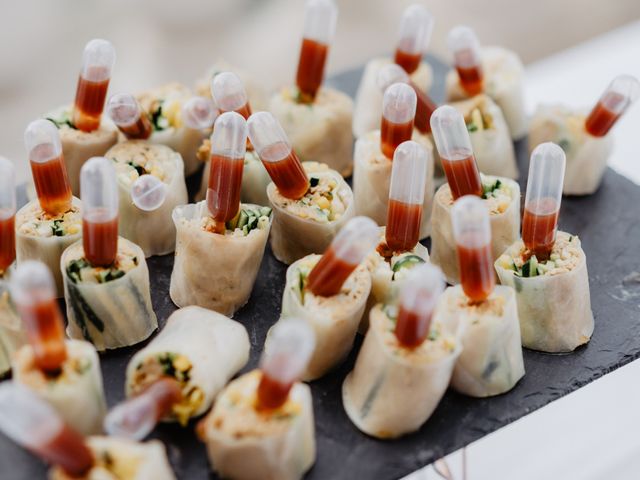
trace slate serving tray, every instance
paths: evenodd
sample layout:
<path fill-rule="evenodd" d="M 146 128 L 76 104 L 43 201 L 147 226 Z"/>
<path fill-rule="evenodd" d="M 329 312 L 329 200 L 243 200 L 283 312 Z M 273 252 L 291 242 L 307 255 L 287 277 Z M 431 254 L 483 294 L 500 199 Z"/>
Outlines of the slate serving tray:
<path fill-rule="evenodd" d="M 352 368 L 362 339 L 358 338 L 354 349 L 344 364 L 322 379 L 312 383 L 316 421 L 317 460 L 307 479 L 398 478 L 428 464 L 446 454 L 458 449 L 629 362 L 640 356 L 640 262 L 637 255 L 640 245 L 640 187 L 608 168 L 601 188 L 593 196 L 564 198 L 560 218 L 560 229 L 579 235 L 587 255 L 595 329 L 591 342 L 570 355 L 552 355 L 524 350 L 526 375 L 510 393 L 487 399 L 474 399 L 449 391 L 431 418 L 419 432 L 394 441 L 379 441 L 363 435 L 351 424 L 342 407 L 341 386 L 343 379 Z M 267 249 L 250 302 L 234 316 L 247 327 L 252 345 L 251 358 L 245 371 L 257 366 L 267 329 L 278 319 L 286 269 Z M 217 477 L 210 471 L 203 444 L 195 438 L 192 423 L 187 430 L 171 424 L 160 425 L 152 436 L 165 442 L 170 460 L 178 478 L 191 480 Z M 41 462 L 0 434 L 0 478 L 7 480 L 44 478 L 47 467 Z M 168 295 L 173 259 L 171 255 L 149 259 L 153 304 L 161 325 L 175 308 Z M 138 347 L 118 350 L 101 356 L 107 402 L 111 406 L 122 400 L 125 366 Z M 362 70 L 358 69 L 333 77 L 327 83 L 354 96 Z M 435 84 L 431 93 L 436 101 L 443 102 L 445 66 L 435 58 L 427 58 L 434 68 Z M 528 157 L 526 141 L 516 142 L 520 171 L 527 173 Z M 192 193 L 199 184 L 198 177 L 189 180 Z M 553 426 L 549 426 L 549 434 L 554 435 Z M 520 182 L 524 192 L 525 177 Z"/>

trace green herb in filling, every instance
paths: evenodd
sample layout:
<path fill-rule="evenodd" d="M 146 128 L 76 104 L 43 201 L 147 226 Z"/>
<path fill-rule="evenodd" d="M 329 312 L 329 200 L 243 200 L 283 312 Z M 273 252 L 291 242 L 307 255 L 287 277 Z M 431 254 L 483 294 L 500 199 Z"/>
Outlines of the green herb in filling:
<path fill-rule="evenodd" d="M 469 132 L 474 132 L 478 130 L 478 126 L 474 123 L 473 122 L 469 122 L 467 125 L 467 128 Z"/>
<path fill-rule="evenodd" d="M 226 223 L 225 225 L 228 230 L 232 231 L 236 229 L 241 229 L 246 236 L 253 230 L 259 228 L 262 221 L 267 223 L 272 211 L 270 207 L 258 207 L 256 208 L 245 208 L 241 209 L 236 217 Z"/>
<path fill-rule="evenodd" d="M 162 107 L 163 101 L 160 101 L 158 107 L 155 111 L 151 112 L 151 122 L 155 131 L 161 131 L 167 128 L 164 121 L 162 123 L 163 118 L 162 113 Z"/>
<path fill-rule="evenodd" d="M 406 255 L 397 261 L 392 268 L 392 270 L 394 273 L 399 271 L 405 268 L 412 268 L 418 264 L 425 263 L 424 259 L 416 255 Z"/>
<path fill-rule="evenodd" d="M 135 169 L 139 176 L 141 176 L 147 174 L 147 172 L 145 168 L 139 165 L 132 161 L 128 161 L 127 164 L 131 166 Z"/>
<path fill-rule="evenodd" d="M 497 179 L 493 182 L 489 183 L 484 183 L 484 181 L 482 185 L 483 191 L 482 198 L 485 199 L 489 198 L 489 197 L 493 196 L 494 191 L 498 190 L 501 188 L 502 184 L 501 180 Z"/>
<path fill-rule="evenodd" d="M 310 177 L 309 181 L 310 183 L 310 187 L 316 187 L 319 183 L 319 178 L 315 177 Z"/>
<path fill-rule="evenodd" d="M 65 235 L 65 231 L 63 226 L 62 224 L 63 220 L 62 219 L 58 219 L 53 221 L 52 230 L 52 235 L 60 237 Z"/>
<path fill-rule="evenodd" d="M 73 260 L 67 265 L 66 270 L 67 275 L 72 282 L 76 284 L 82 281 L 82 276 L 81 271 L 87 268 L 91 268 L 91 264 L 86 259 L 83 258 L 79 259 Z M 124 276 L 126 272 L 114 267 L 98 270 L 96 280 L 100 283 L 106 283 L 115 280 Z M 137 263 L 137 259 L 134 257 L 134 263 Z"/>
<path fill-rule="evenodd" d="M 63 112 L 59 118 L 60 119 L 55 119 L 51 117 L 45 117 L 45 119 L 51 121 L 59 129 L 65 125 L 73 129 L 78 129 L 73 123 L 70 116 L 70 112 Z"/>

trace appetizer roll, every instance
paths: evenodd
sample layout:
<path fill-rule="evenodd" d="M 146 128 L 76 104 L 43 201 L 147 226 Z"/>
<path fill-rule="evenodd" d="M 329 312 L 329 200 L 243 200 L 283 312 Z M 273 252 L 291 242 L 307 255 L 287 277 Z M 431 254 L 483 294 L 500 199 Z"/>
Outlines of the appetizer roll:
<path fill-rule="evenodd" d="M 377 82 L 378 73 L 381 68 L 392 63 L 392 58 L 374 58 L 366 64 L 356 95 L 353 116 L 353 133 L 356 139 L 379 127 L 382 114 L 382 103 L 383 95 Z M 421 62 L 416 70 L 410 74 L 410 80 L 426 92 L 431 88 L 433 77 L 431 66 L 425 62 Z"/>
<path fill-rule="evenodd" d="M 163 443 L 157 440 L 141 443 L 122 438 L 99 436 L 93 436 L 86 439 L 86 443 L 93 456 L 94 464 L 88 472 L 80 477 L 68 475 L 61 467 L 53 467 L 49 473 L 49 480 L 176 480 L 168 460 Z"/>
<path fill-rule="evenodd" d="M 326 87 L 321 87 L 312 103 L 306 103 L 301 98 L 301 94 L 297 87 L 287 87 L 272 96 L 269 105 L 269 110 L 278 119 L 289 138 L 293 148 L 299 156 L 301 161 L 314 161 L 326 164 L 344 177 L 350 176 L 353 170 L 352 151 L 353 138 L 350 130 L 353 113 L 353 102 L 349 96 L 337 90 Z"/>
<path fill-rule="evenodd" d="M 71 210 L 55 215 L 49 214 L 42 209 L 38 200 L 31 201 L 16 213 L 16 257 L 18 263 L 28 260 L 37 260 L 45 264 L 51 271 L 55 280 L 58 296 L 63 297 L 63 276 L 60 269 L 60 259 L 66 248 L 80 239 L 82 230 L 81 203 L 79 199 L 73 197 Z"/>
<path fill-rule="evenodd" d="M 483 175 L 482 180 L 483 198 L 490 213 L 491 233 L 491 249 L 494 260 L 498 258 L 504 250 L 518 238 L 520 229 L 520 189 L 518 184 L 512 180 L 502 177 Z M 444 273 L 449 284 L 458 284 L 460 280 L 459 264 L 453 234 L 451 218 L 451 207 L 454 205 L 450 187 L 448 183 L 441 186 L 435 194 L 433 205 L 432 224 L 433 224 L 431 252 L 431 262 L 439 266 Z"/>
<path fill-rule="evenodd" d="M 324 252 L 340 229 L 354 216 L 354 199 L 352 190 L 339 173 L 331 169 L 326 165 L 313 162 L 304 162 L 303 166 L 309 178 L 310 188 L 299 200 L 293 200 L 283 195 L 272 182 L 267 188 L 267 194 L 274 213 L 271 245 L 275 258 L 288 265 L 309 254 Z"/>
<path fill-rule="evenodd" d="M 498 175 L 513 179 L 517 179 L 519 175 L 513 143 L 510 136 L 509 130 L 501 110 L 488 95 L 482 94 L 467 100 L 453 103 L 452 106 L 456 107 L 463 116 L 468 130 L 477 164 L 479 170 L 488 175 Z"/>
<path fill-rule="evenodd" d="M 481 67 L 483 74 L 483 92 L 494 100 L 501 109 L 509 129 L 512 139 L 517 139 L 523 137 L 527 131 L 526 117 L 524 105 L 524 71 L 522 63 L 517 54 L 512 51 L 499 47 L 483 47 L 481 53 Z M 456 101 L 470 97 L 469 93 L 461 87 L 459 74 L 453 69 L 448 72 L 446 79 L 446 97 L 448 101 Z"/>
<path fill-rule="evenodd" d="M 174 207 L 186 204 L 188 200 L 184 176 L 184 166 L 180 154 L 163 145 L 150 144 L 143 141 L 126 141 L 116 145 L 104 155 L 113 161 L 117 172 L 119 197 L 119 234 L 136 244 L 142 249 L 146 257 L 171 253 L 175 248 L 176 229 L 170 219 Z M 155 210 L 145 211 L 132 202 L 132 188 L 141 175 L 152 175 L 162 182 L 166 195 L 162 204 Z"/>
<path fill-rule="evenodd" d="M 126 376 L 126 396 L 136 395 L 154 382 L 163 377 L 173 378 L 179 382 L 182 392 L 182 400 L 173 405 L 170 415 L 163 420 L 178 421 L 185 426 L 189 419 L 205 412 L 209 409 L 216 395 L 225 385 L 248 361 L 250 345 L 246 329 L 240 324 L 216 312 L 195 306 L 190 306 L 176 311 L 169 318 L 165 327 L 148 345 L 134 355 L 127 367 Z"/>
<path fill-rule="evenodd" d="M 367 133 L 357 140 L 355 144 L 353 186 L 355 198 L 355 206 L 356 214 L 370 217 L 379 225 L 385 225 L 387 221 L 392 162 L 381 152 L 380 130 Z M 431 230 L 431 206 L 434 189 L 434 178 L 433 147 L 428 137 L 414 130 L 411 138 L 422 146 L 428 153 L 424 201 L 420 232 L 420 239 L 428 237 Z M 380 116 L 377 121 L 380 123 Z"/>
<path fill-rule="evenodd" d="M 11 370 L 11 361 L 16 350 L 26 343 L 26 335 L 19 315 L 11 298 L 8 286 L 9 273 L 5 271 L 4 275 L 0 274 L 0 379 Z"/>
<path fill-rule="evenodd" d="M 534 255 L 525 261 L 526 250 L 521 240 L 514 242 L 494 264 L 501 283 L 515 289 L 522 337 L 522 345 L 529 348 L 546 352 L 570 352 L 589 341 L 594 329 L 594 320 L 591 308 L 586 257 L 577 236 L 558 231 L 549 259 L 539 263 Z"/>
<path fill-rule="evenodd" d="M 216 75 L 223 72 L 232 72 L 236 74 L 242 82 L 252 108 L 256 111 L 264 110 L 267 106 L 268 102 L 267 92 L 262 83 L 256 80 L 247 72 L 231 64 L 223 59 L 218 59 L 196 83 L 196 94 L 200 96 L 211 98 L 211 82 Z"/>
<path fill-rule="evenodd" d="M 65 340 L 66 358 L 62 364 L 60 370 L 54 375 L 45 372 L 36 366 L 34 350 L 31 345 L 26 345 L 19 349 L 15 356 L 12 369 L 14 379 L 16 383 L 24 385 L 49 402 L 66 422 L 76 430 L 85 435 L 98 433 L 102 431 L 102 421 L 106 411 L 106 405 L 99 359 L 95 349 L 90 343 L 77 340 Z"/>
<path fill-rule="evenodd" d="M 225 233 L 221 234 L 215 232 L 215 224 L 207 209 L 207 205 L 204 201 L 196 204 L 183 205 L 175 208 L 172 217 L 177 230 L 176 254 L 171 278 L 170 295 L 174 303 L 180 307 L 196 305 L 231 316 L 248 301 L 260 266 L 271 226 L 271 208 L 248 204 L 241 204 L 239 212 L 236 217 L 227 223 Z"/>
<path fill-rule="evenodd" d="M 543 105 L 538 107 L 532 119 L 529 130 L 529 144 L 531 150 L 541 143 L 548 142 L 553 142 L 561 146 L 566 155 L 566 166 L 563 193 L 567 195 L 586 195 L 594 193 L 600 185 L 607 165 L 607 161 L 613 148 L 613 139 L 611 135 L 597 137 L 589 134 L 585 129 L 586 113 L 559 105 Z"/>
<path fill-rule="evenodd" d="M 77 242 L 65 250 L 61 258 L 59 267 L 64 273 L 63 278 L 68 322 L 67 335 L 72 338 L 84 339 L 93 343 L 98 351 L 118 348 L 133 345 L 147 339 L 158 326 L 157 319 L 152 307 L 150 293 L 149 274 L 143 250 L 128 240 L 118 237 L 116 261 L 109 267 L 93 266 L 86 258 L 82 242 Z"/>
<path fill-rule="evenodd" d="M 184 171 L 185 177 L 194 173 L 200 168 L 200 163 L 197 157 L 198 148 L 205 137 L 205 132 L 187 127 L 184 123 L 182 117 L 182 107 L 193 95 L 187 87 L 177 82 L 173 82 L 146 91 L 137 95 L 136 97 L 141 106 L 150 115 L 153 128 L 153 132 L 148 140 L 152 143 L 159 143 L 167 146 L 181 155 L 184 163 Z"/>
<path fill-rule="evenodd" d="M 69 181 L 74 195 L 79 196 L 80 192 L 80 170 L 85 161 L 94 156 L 104 155 L 118 140 L 118 132 L 112 122 L 103 117 L 99 128 L 89 132 L 82 131 L 75 126 L 72 119 L 72 105 L 61 107 L 45 115 L 46 119 L 52 121 L 58 128 Z"/>
<path fill-rule="evenodd" d="M 505 286 L 497 286 L 485 301 L 479 303 L 471 302 L 459 285 L 447 289 L 441 298 L 434 318 L 434 322 L 446 322 L 456 318 L 463 322 L 462 351 L 456 363 L 451 382 L 452 387 L 461 393 L 475 397 L 485 397 L 504 393 L 512 389 L 524 374 L 524 368 L 515 291 Z"/>

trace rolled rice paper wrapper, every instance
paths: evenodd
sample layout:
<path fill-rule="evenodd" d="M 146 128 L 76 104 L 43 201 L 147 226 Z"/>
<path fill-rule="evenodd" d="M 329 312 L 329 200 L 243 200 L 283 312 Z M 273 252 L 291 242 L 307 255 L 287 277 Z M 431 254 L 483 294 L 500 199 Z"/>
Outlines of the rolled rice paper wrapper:
<path fill-rule="evenodd" d="M 74 282 L 67 270 L 72 262 L 85 257 L 81 240 L 64 251 L 60 261 L 60 268 L 65 271 L 64 277 L 64 288 L 68 323 L 66 333 L 71 338 L 84 339 L 93 343 L 98 351 L 120 348 L 136 344 L 148 338 L 158 327 L 157 319 L 152 307 L 150 292 L 149 273 L 144 254 L 141 248 L 128 240 L 118 237 L 118 257 L 126 255 L 136 265 L 118 278 L 101 283 L 90 281 Z"/>
<path fill-rule="evenodd" d="M 51 468 L 48 476 L 49 480 L 176 480 L 168 460 L 164 444 L 157 440 L 140 443 L 124 438 L 100 436 L 87 437 L 87 445 L 93 453 L 95 460 L 95 464 L 87 474 L 81 477 L 71 477 L 58 467 Z"/>
<path fill-rule="evenodd" d="M 502 177 L 486 176 L 482 175 L 483 185 L 490 184 L 499 180 L 505 193 L 498 198 L 491 197 L 485 200 L 490 210 L 491 240 L 492 257 L 494 261 L 519 237 L 520 227 L 520 187 L 515 181 Z M 434 197 L 432 221 L 433 225 L 431 251 L 431 262 L 440 267 L 445 275 L 448 283 L 454 285 L 460 283 L 460 273 L 456 245 L 453 234 L 451 218 L 451 209 L 453 202 L 449 186 L 447 182 L 439 188 Z"/>
<path fill-rule="evenodd" d="M 270 412 L 255 412 L 255 394 L 262 375 L 258 370 L 254 370 L 231 382 L 217 398 L 212 411 L 203 422 L 201 434 L 206 445 L 210 464 L 221 477 L 237 479 L 293 480 L 302 478 L 315 462 L 316 453 L 313 409 L 310 388 L 302 383 L 294 384 L 284 405 Z"/>
<path fill-rule="evenodd" d="M 202 223 L 209 216 L 206 201 L 185 205 L 175 208 L 172 215 L 177 231 L 177 240 L 173 271 L 171 276 L 170 295 L 174 303 L 180 307 L 196 305 L 216 311 L 230 317 L 248 301 L 262 260 L 271 225 L 271 219 L 261 227 L 253 229 L 246 236 L 238 233 L 238 230 L 222 235 L 209 232 L 203 228 Z M 240 208 L 260 209 L 258 205 L 242 204 Z"/>
<path fill-rule="evenodd" d="M 339 293 L 331 297 L 316 296 L 308 290 L 300 291 L 301 277 L 306 278 L 322 255 L 310 255 L 295 262 L 287 269 L 285 289 L 283 295 L 281 319 L 294 318 L 308 323 L 314 329 L 316 341 L 314 351 L 305 371 L 302 375 L 302 380 L 309 381 L 319 378 L 345 359 L 351 350 L 365 307 L 371 287 L 371 277 L 365 266 L 361 265 L 348 277 Z M 268 336 L 265 346 L 266 351 L 270 348 L 270 336 Z"/>
<path fill-rule="evenodd" d="M 558 231 L 553 253 L 562 245 L 561 249 L 558 253 L 564 262 L 571 264 L 571 269 L 562 269 L 549 274 L 526 278 L 516 276 L 516 272 L 505 263 L 505 259 L 516 258 L 523 252 L 524 246 L 522 240 L 517 240 L 505 251 L 505 255 L 495 262 L 495 267 L 501 283 L 515 289 L 523 346 L 536 350 L 552 353 L 569 352 L 586 343 L 590 340 L 594 327 L 594 321 L 591 305 L 586 258 L 578 237 Z"/>
<path fill-rule="evenodd" d="M 378 73 L 382 67 L 393 63 L 393 59 L 386 57 L 378 57 L 369 61 L 365 67 L 356 93 L 353 120 L 353 134 L 357 138 L 367 133 L 380 127 L 382 112 L 382 107 L 383 93 L 380 89 L 377 83 L 377 79 Z M 421 62 L 419 66 L 410 76 L 412 82 L 427 93 L 431 87 L 433 80 L 433 74 L 431 66 L 425 62 Z"/>
<path fill-rule="evenodd" d="M 0 379 L 11 370 L 11 362 L 15 351 L 27 343 L 26 333 L 20 317 L 11 298 L 9 290 L 9 278 L 12 266 L 2 275 L 0 275 Z"/>
<path fill-rule="evenodd" d="M 432 341 L 428 339 L 419 347 L 415 349 L 400 347 L 392 328 L 392 321 L 385 312 L 382 305 L 377 305 L 370 313 L 370 326 L 352 372 L 345 379 L 342 389 L 343 402 L 346 413 L 358 429 L 371 436 L 386 439 L 394 438 L 418 430 L 431 415 L 439 403 L 449 384 L 456 360 L 461 351 L 456 324 L 441 324 L 439 339 Z"/>
<path fill-rule="evenodd" d="M 51 272 L 56 283 L 57 297 L 64 296 L 63 277 L 60 267 L 60 260 L 63 253 L 68 247 L 80 239 L 82 227 L 81 218 L 81 201 L 73 196 L 72 203 L 75 210 L 56 217 L 49 217 L 41 208 L 38 200 L 33 200 L 19 210 L 16 215 L 16 258 L 18 263 L 28 260 L 36 260 L 45 264 Z M 58 228 L 51 227 L 57 222 L 53 218 L 61 220 L 58 224 Z"/>
<path fill-rule="evenodd" d="M 279 121 L 290 140 L 293 148 L 302 161 L 314 161 L 327 164 L 330 168 L 337 171 L 344 177 L 350 176 L 353 169 L 353 160 L 352 153 L 353 139 L 351 131 L 351 126 L 353 115 L 353 100 L 347 95 L 337 90 L 326 87 L 322 87 L 311 104 L 302 103 L 297 100 L 299 94 L 297 87 L 287 87 L 272 96 L 269 105 L 269 110 Z"/>
<path fill-rule="evenodd" d="M 386 225 L 387 219 L 389 193 L 392 167 L 392 163 L 382 152 L 380 148 L 380 131 L 376 130 L 361 137 L 356 141 L 354 155 L 354 166 L 353 185 L 356 215 L 362 215 L 370 217 L 380 226 Z M 424 147 L 426 151 L 431 153 L 426 170 L 426 177 L 425 194 L 420 232 L 420 238 L 423 239 L 429 236 L 431 231 L 431 207 L 434 190 L 434 177 L 433 146 L 429 137 L 421 134 L 414 129 L 412 139 Z"/>
<path fill-rule="evenodd" d="M 51 404 L 66 423 L 76 430 L 84 435 L 100 433 L 102 429 L 102 423 L 106 410 L 106 404 L 99 358 L 95 348 L 88 342 L 76 340 L 65 340 L 67 357 L 62 366 L 60 375 L 53 377 L 45 374 L 35 365 L 35 357 L 31 345 L 25 345 L 16 352 L 12 369 L 14 381 L 28 388 Z"/>
<path fill-rule="evenodd" d="M 250 345 L 248 335 L 244 326 L 216 312 L 192 305 L 178 310 L 171 315 L 162 331 L 146 346 L 135 354 L 127 366 L 126 375 L 126 396 L 138 393 L 147 386 L 163 376 L 172 376 L 181 384 L 184 399 L 165 420 L 173 421 L 180 420 L 184 423 L 190 418 L 200 415 L 209 409 L 215 397 L 235 374 L 246 365 L 249 358 Z M 168 365 L 170 372 L 159 370 L 158 366 Z"/>
<path fill-rule="evenodd" d="M 462 352 L 456 363 L 451 382 L 452 387 L 459 392 L 474 397 L 485 397 L 502 394 L 512 389 L 525 373 L 515 292 L 511 287 L 497 286 L 488 298 L 481 304 L 471 306 L 460 285 L 446 289 L 439 301 L 434 317 L 435 322 L 444 322 L 457 318 L 463 323 Z"/>
<path fill-rule="evenodd" d="M 468 100 L 457 102 L 451 104 L 463 115 L 468 128 L 473 150 L 479 170 L 488 175 L 498 175 L 513 179 L 517 179 L 519 175 L 513 143 L 501 109 L 488 95 L 480 94 Z"/>
<path fill-rule="evenodd" d="M 497 46 L 482 47 L 482 65 L 484 76 L 484 92 L 494 100 L 502 110 L 512 138 L 516 140 L 524 136 L 527 132 L 527 120 L 524 102 L 524 67 L 518 55 L 513 51 Z M 456 101 L 470 97 L 460 86 L 458 72 L 453 68 L 446 76 L 446 95 L 447 101 Z"/>
<path fill-rule="evenodd" d="M 298 200 L 290 200 L 280 194 L 274 184 L 270 183 L 267 188 L 267 195 L 273 210 L 273 223 L 271 239 L 271 247 L 276 258 L 280 261 L 288 265 L 305 256 L 314 253 L 323 253 L 329 246 L 337 233 L 354 215 L 354 198 L 350 187 L 339 173 L 330 169 L 326 165 L 315 162 L 304 162 L 303 167 L 309 176 L 317 178 L 321 182 L 328 182 L 333 181 L 335 185 L 332 190 L 333 196 L 331 203 L 331 210 L 341 209 L 341 213 L 332 220 L 328 216 L 318 213 L 318 206 L 313 204 L 305 206 Z M 308 194 L 302 199 L 307 199 Z"/>
<path fill-rule="evenodd" d="M 184 176 L 184 166 L 180 154 L 163 145 L 150 144 L 143 141 L 125 141 L 113 147 L 104 155 L 115 162 L 118 180 L 119 202 L 119 234 L 136 244 L 142 249 L 146 257 L 169 254 L 175 250 L 176 230 L 171 218 L 172 209 L 189 201 Z M 164 184 L 166 191 L 166 197 L 163 203 L 157 210 L 145 211 L 138 208 L 131 199 L 131 187 L 140 175 L 132 163 L 160 179 Z"/>
<path fill-rule="evenodd" d="M 587 133 L 584 124 L 587 116 L 587 112 L 559 105 L 541 105 L 537 109 L 532 119 L 529 130 L 529 147 L 531 151 L 538 145 L 545 142 L 553 142 L 561 146 L 566 155 L 566 167 L 563 191 L 564 195 L 586 195 L 594 193 L 600 185 L 614 144 L 613 136 L 595 137 Z"/>
<path fill-rule="evenodd" d="M 152 119 L 153 132 L 147 141 L 154 143 L 165 145 L 180 154 L 184 163 L 184 175 L 188 176 L 201 169 L 201 164 L 197 157 L 197 151 L 202 141 L 210 132 L 188 128 L 182 121 L 182 107 L 193 95 L 189 88 L 177 82 L 173 82 L 139 93 L 136 97 L 140 104 L 149 114 Z"/>

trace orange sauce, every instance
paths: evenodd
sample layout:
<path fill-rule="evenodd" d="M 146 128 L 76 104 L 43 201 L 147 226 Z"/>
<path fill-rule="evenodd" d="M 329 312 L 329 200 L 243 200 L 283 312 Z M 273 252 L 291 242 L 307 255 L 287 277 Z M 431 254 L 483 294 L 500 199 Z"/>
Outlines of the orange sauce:
<path fill-rule="evenodd" d="M 412 87 L 416 94 L 417 99 L 416 108 L 416 113 L 414 121 L 414 125 L 422 134 L 431 133 L 430 119 L 433 113 L 438 107 L 436 103 L 421 89 L 412 82 L 408 83 Z"/>
<path fill-rule="evenodd" d="M 117 217 L 106 220 L 99 218 L 91 219 L 83 218 L 83 245 L 85 257 L 92 266 L 108 267 L 114 263 L 117 253 L 118 227 L 118 218 Z"/>
<path fill-rule="evenodd" d="M 263 409 L 274 409 L 278 408 L 284 404 L 293 385 L 292 383 L 282 383 L 272 378 L 263 372 L 261 380 L 258 386 L 257 393 L 258 408 Z"/>
<path fill-rule="evenodd" d="M 585 122 L 585 128 L 590 135 L 597 137 L 602 137 L 606 135 L 621 115 L 621 113 L 617 113 L 606 106 L 609 105 L 617 105 L 625 101 L 625 97 L 617 92 L 608 92 L 603 100 L 600 100 L 591 111 Z"/>
<path fill-rule="evenodd" d="M 72 205 L 72 192 L 62 154 L 56 157 L 51 158 L 55 149 L 52 144 L 40 144 L 30 151 L 30 164 L 36 191 L 40 205 L 44 211 L 53 216 L 61 214 L 71 209 Z M 50 158 L 44 162 L 33 161 L 41 158 Z"/>
<path fill-rule="evenodd" d="M 156 403 L 157 421 L 168 415 L 175 404 L 181 401 L 183 397 L 180 385 L 174 378 L 166 377 L 162 377 L 147 387 L 143 392 L 143 394 L 150 395 Z"/>
<path fill-rule="evenodd" d="M 546 261 L 549 257 L 555 241 L 556 227 L 559 214 L 559 210 L 557 204 L 553 198 L 543 198 L 534 204 L 530 204 L 525 207 L 523 218 L 522 238 L 525 245 L 531 254 L 534 254 L 539 261 Z"/>
<path fill-rule="evenodd" d="M 441 157 L 442 165 L 454 200 L 466 195 L 471 195 L 482 196 L 483 190 L 479 172 L 476 163 L 474 155 L 466 152 L 455 153 L 452 159 Z"/>
<path fill-rule="evenodd" d="M 307 287 L 314 295 L 327 297 L 335 295 L 339 293 L 345 281 L 357 266 L 357 264 L 349 263 L 336 256 L 332 247 L 329 247 L 311 271 L 308 277 Z"/>
<path fill-rule="evenodd" d="M 307 176 L 295 152 L 286 145 L 282 143 L 277 143 L 265 148 L 260 156 L 274 161 L 262 161 L 269 175 L 281 194 L 286 197 L 292 199 L 298 199 L 305 195 L 309 188 L 310 184 Z"/>
<path fill-rule="evenodd" d="M 408 348 L 414 348 L 420 345 L 427 336 L 431 322 L 431 313 L 426 316 L 416 312 L 406 310 L 400 305 L 394 333 L 400 344 Z"/>
<path fill-rule="evenodd" d="M 65 424 L 56 435 L 47 442 L 31 449 L 37 454 L 43 458 L 48 462 L 61 467 L 70 477 L 82 477 L 94 466 L 94 458 L 92 452 L 87 446 L 82 436 Z"/>
<path fill-rule="evenodd" d="M 413 130 L 413 118 L 408 122 L 400 124 L 390 122 L 383 116 L 381 124 L 381 148 L 382 152 L 388 159 L 393 160 L 393 156 L 396 148 L 402 143 L 411 139 Z"/>
<path fill-rule="evenodd" d="M 328 49 L 327 45 L 311 39 L 304 38 L 302 44 L 296 78 L 296 82 L 297 86 L 302 93 L 314 99 L 322 83 Z"/>
<path fill-rule="evenodd" d="M 34 352 L 36 366 L 43 371 L 50 373 L 57 373 L 60 369 L 67 356 L 66 350 L 63 318 L 56 299 L 52 299 L 29 305 L 17 304 L 18 309 L 25 326 L 27 335 Z"/>
<path fill-rule="evenodd" d="M 240 194 L 244 162 L 244 158 L 230 158 L 225 156 L 213 154 L 211 158 L 210 174 L 206 198 L 209 211 L 213 219 L 222 224 L 234 218 L 238 212 L 240 204 Z"/>
<path fill-rule="evenodd" d="M 462 288 L 467 297 L 474 303 L 479 303 L 485 300 L 491 293 L 495 285 L 495 278 L 490 243 L 480 247 L 469 247 L 462 245 L 457 245 L 457 251 L 459 259 L 460 271 L 460 277 Z"/>
<path fill-rule="evenodd" d="M 87 79 L 80 75 L 78 80 L 73 117 L 73 122 L 76 128 L 86 132 L 90 132 L 97 129 L 100 125 L 100 118 L 103 111 L 109 83 L 109 79 L 97 81 L 92 81 Z M 90 77 L 104 78 L 104 67 L 93 67 L 94 73 Z"/>
<path fill-rule="evenodd" d="M 6 271 L 13 262 L 16 256 L 15 233 L 15 215 L 8 218 L 0 219 L 0 276 Z"/>
<path fill-rule="evenodd" d="M 119 130 L 129 139 L 147 139 L 150 137 L 153 128 L 150 119 L 146 112 L 140 112 L 139 118 L 133 123 L 129 125 L 118 126 Z"/>
<path fill-rule="evenodd" d="M 423 207 L 422 204 L 410 204 L 390 199 L 388 205 L 387 224 L 385 234 L 387 246 L 394 252 L 403 252 L 413 249 L 419 240 L 420 227 Z"/>
<path fill-rule="evenodd" d="M 395 50 L 394 62 L 400 66 L 409 74 L 411 74 L 416 71 L 420 64 L 422 57 L 422 53 L 414 54 L 410 54 L 398 48 Z"/>

